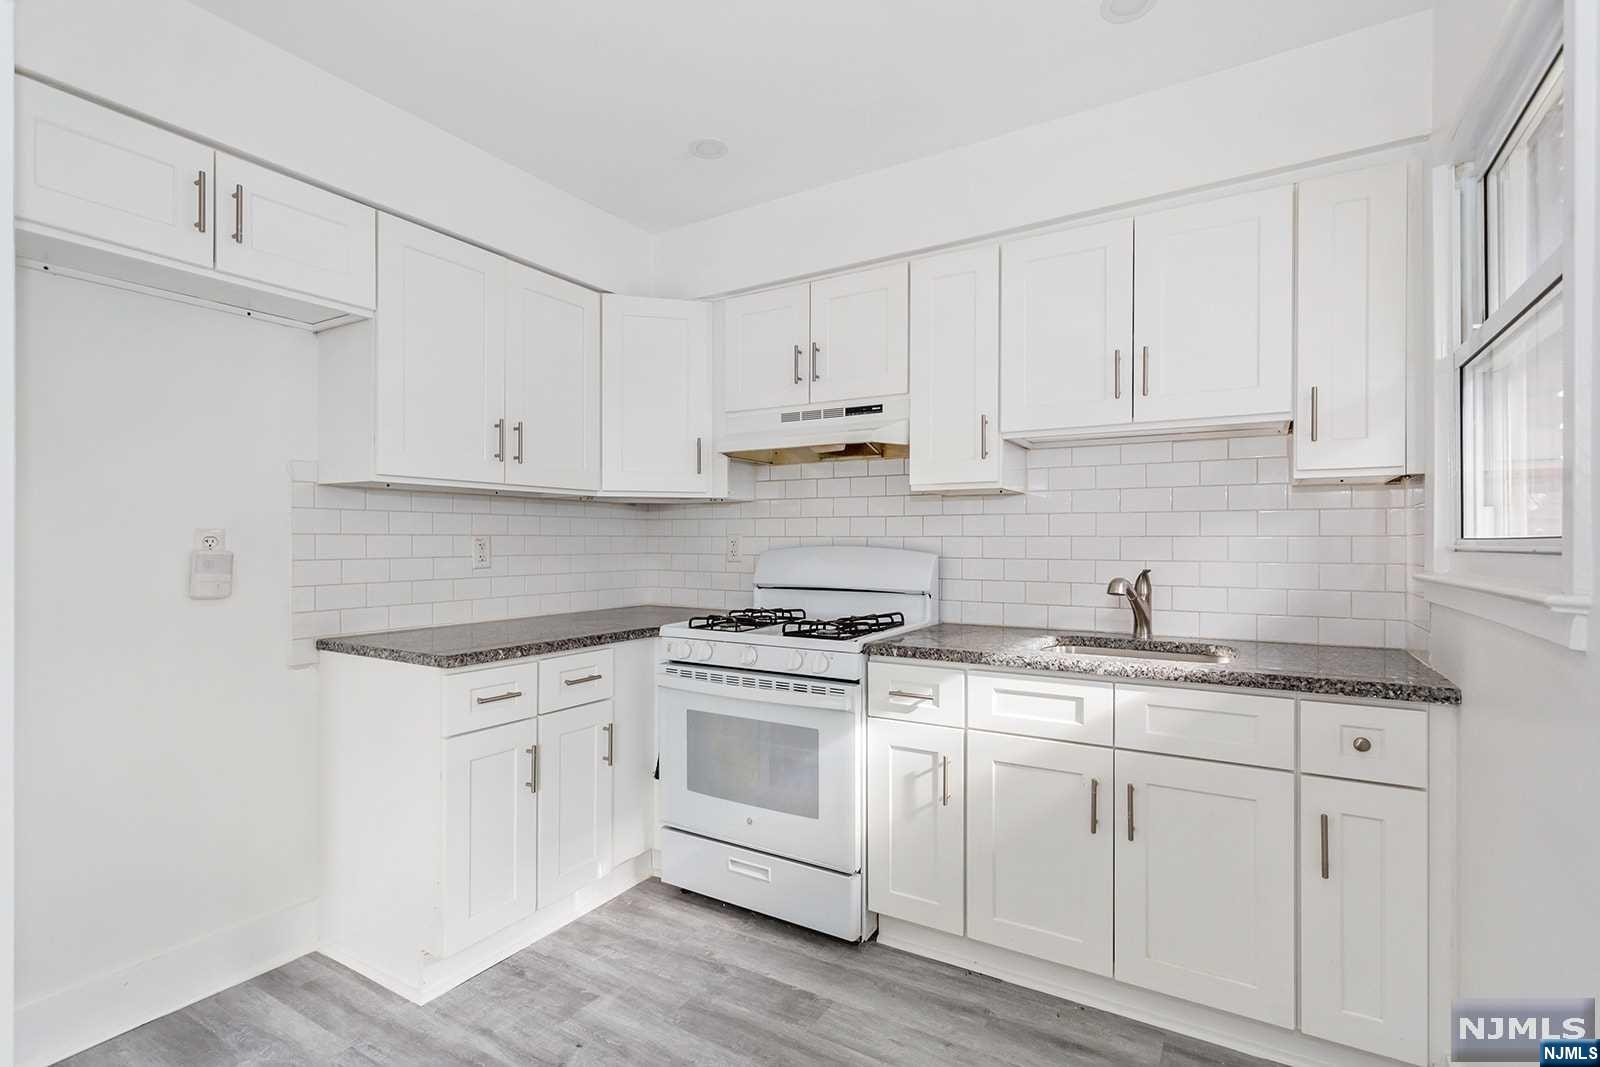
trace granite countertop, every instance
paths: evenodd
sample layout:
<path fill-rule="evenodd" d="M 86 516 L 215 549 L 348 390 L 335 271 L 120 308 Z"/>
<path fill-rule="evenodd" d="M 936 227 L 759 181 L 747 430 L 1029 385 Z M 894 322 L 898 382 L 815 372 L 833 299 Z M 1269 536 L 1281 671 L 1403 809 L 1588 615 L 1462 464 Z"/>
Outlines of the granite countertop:
<path fill-rule="evenodd" d="M 1020 669 L 1050 670 L 1116 679 L 1190 683 L 1285 691 L 1342 698 L 1458 705 L 1462 701 L 1459 688 L 1405 650 L 1244 641 L 1161 640 L 1138 642 L 1126 637 L 988 625 L 940 624 L 866 646 L 869 655 Z M 1057 638 L 1067 638 L 1079 645 L 1125 648 L 1163 648 L 1175 652 L 1205 653 L 1221 645 L 1235 653 L 1227 663 L 1199 663 L 1089 655 L 1086 651 L 1068 652 L 1057 648 Z"/>
<path fill-rule="evenodd" d="M 320 651 L 357 655 L 434 668 L 453 669 L 653 637 L 662 625 L 683 621 L 695 613 L 691 607 L 639 606 L 593 611 L 322 638 L 315 643 Z"/>

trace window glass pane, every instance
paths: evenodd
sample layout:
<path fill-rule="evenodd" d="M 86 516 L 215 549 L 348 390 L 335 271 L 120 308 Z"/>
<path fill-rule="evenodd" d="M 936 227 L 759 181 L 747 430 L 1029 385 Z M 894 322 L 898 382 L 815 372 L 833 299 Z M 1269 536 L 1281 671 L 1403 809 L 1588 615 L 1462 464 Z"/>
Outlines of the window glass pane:
<path fill-rule="evenodd" d="M 693 792 L 773 811 L 814 819 L 818 818 L 820 795 L 819 757 L 821 736 L 816 729 L 689 709 L 687 719 L 687 788 Z"/>
<path fill-rule="evenodd" d="M 1462 522 L 1464 538 L 1556 538 L 1562 535 L 1563 419 L 1563 314 L 1560 288 L 1550 293 L 1487 348 L 1461 368 L 1462 486 Z"/>
<path fill-rule="evenodd" d="M 1489 312 L 1493 311 L 1560 247 L 1564 241 L 1566 204 L 1565 122 L 1562 65 L 1559 58 L 1543 81 L 1486 174 Z"/>

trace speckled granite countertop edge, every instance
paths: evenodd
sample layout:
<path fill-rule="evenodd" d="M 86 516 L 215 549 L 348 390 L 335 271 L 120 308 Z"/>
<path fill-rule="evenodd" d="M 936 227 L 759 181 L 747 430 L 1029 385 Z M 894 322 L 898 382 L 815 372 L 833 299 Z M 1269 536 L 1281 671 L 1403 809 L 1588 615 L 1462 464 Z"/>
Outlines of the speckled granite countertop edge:
<path fill-rule="evenodd" d="M 319 639 L 316 646 L 321 651 L 354 655 L 438 669 L 453 669 L 581 650 L 587 648 L 657 637 L 660 627 L 653 626 L 559 639 L 553 639 L 464 653 L 438 654 L 374 646 L 361 643 L 358 637 L 340 637 Z"/>

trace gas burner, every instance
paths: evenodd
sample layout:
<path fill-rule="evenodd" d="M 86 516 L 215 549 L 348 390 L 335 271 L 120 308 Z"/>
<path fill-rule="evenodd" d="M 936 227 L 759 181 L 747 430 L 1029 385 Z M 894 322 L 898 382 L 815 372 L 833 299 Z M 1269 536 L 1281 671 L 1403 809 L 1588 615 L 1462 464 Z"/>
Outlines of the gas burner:
<path fill-rule="evenodd" d="M 804 610 L 794 609 L 779 609 L 751 608 L 734 610 L 727 613 L 691 618 L 688 622 L 689 629 L 725 632 L 746 632 L 783 623 L 788 624 L 796 620 L 805 620 Z"/>
<path fill-rule="evenodd" d="M 904 615 L 899 612 L 884 613 L 850 616 L 829 620 L 802 619 L 783 623 L 782 636 L 802 637 L 826 640 L 851 640 L 906 625 Z"/>

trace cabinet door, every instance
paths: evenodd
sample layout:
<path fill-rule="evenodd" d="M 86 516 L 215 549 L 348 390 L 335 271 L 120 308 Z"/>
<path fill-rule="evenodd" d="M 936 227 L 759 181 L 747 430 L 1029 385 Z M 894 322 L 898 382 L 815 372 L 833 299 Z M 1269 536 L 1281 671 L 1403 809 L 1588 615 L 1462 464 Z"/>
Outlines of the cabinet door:
<path fill-rule="evenodd" d="M 601 879 L 612 870 L 613 761 L 612 732 L 612 702 L 607 700 L 538 717 L 539 757 L 539 906 L 546 907 Z"/>
<path fill-rule="evenodd" d="M 709 320 L 707 305 L 700 302 L 608 295 L 602 297 L 603 488 L 619 492 L 705 492 L 710 484 L 713 465 L 711 451 Z"/>
<path fill-rule="evenodd" d="M 912 486 L 1001 481 L 1003 450 L 999 435 L 999 250 L 991 247 L 951 253 L 911 264 L 911 358 L 910 481 Z"/>
<path fill-rule="evenodd" d="M 1212 763 L 1193 759 L 1118 751 L 1116 755 L 1115 974 L 1116 979 L 1284 1027 L 1294 1026 L 1294 778 L 1290 772 Z"/>
<path fill-rule="evenodd" d="M 373 208 L 222 153 L 217 153 L 217 214 L 216 267 L 220 272 L 364 308 L 375 307 L 376 263 L 376 213 Z"/>
<path fill-rule="evenodd" d="M 126 248 L 208 268 L 214 263 L 214 150 L 182 137 L 25 78 L 16 78 L 16 218 Z"/>
<path fill-rule="evenodd" d="M 504 423 L 506 261 L 475 247 L 384 214 L 379 219 L 379 271 L 383 300 L 377 314 L 377 451 L 379 475 L 502 483 L 507 432 Z"/>
<path fill-rule="evenodd" d="M 958 935 L 963 933 L 964 731 L 950 728 L 871 718 L 868 727 L 868 909 Z"/>
<path fill-rule="evenodd" d="M 655 706 L 655 640 L 623 643 L 614 647 L 613 749 L 614 767 L 613 855 L 618 862 L 627 861 L 653 847 L 655 826 L 655 792 L 653 774 L 658 751 Z"/>
<path fill-rule="evenodd" d="M 1008 242 L 1002 247 L 1003 267 L 1001 344 L 1003 428 L 1006 433 L 1039 432 L 1081 427 L 1126 425 L 1133 417 L 1134 356 L 1133 351 L 1133 221 L 1124 219 Z"/>
<path fill-rule="evenodd" d="M 1136 218 L 1135 227 L 1135 422 L 1287 416 L 1291 408 L 1293 290 L 1293 188 L 1286 186 L 1177 208 Z"/>
<path fill-rule="evenodd" d="M 906 393 L 908 384 L 908 268 L 904 262 L 819 281 L 811 285 L 811 351 L 808 363 L 811 403 L 824 403 Z"/>
<path fill-rule="evenodd" d="M 1306 1033 L 1410 1063 L 1425 1063 L 1427 1052 L 1427 794 L 1406 788 L 1308 777 L 1301 778 L 1301 1029 Z"/>
<path fill-rule="evenodd" d="M 443 952 L 449 954 L 474 943 L 533 912 L 536 907 L 539 799 L 535 792 L 534 763 L 538 728 L 535 720 L 528 719 L 444 740 L 445 820 L 443 898 Z"/>
<path fill-rule="evenodd" d="M 967 933 L 972 938 L 1055 962 L 1110 976 L 1112 969 L 1113 758 L 1110 749 L 976 731 L 968 732 Z"/>
<path fill-rule="evenodd" d="M 505 412 L 508 440 L 506 483 L 516 485 L 574 490 L 598 490 L 600 483 L 601 370 L 600 365 L 600 294 L 524 266 L 508 263 L 506 382 Z"/>
<path fill-rule="evenodd" d="M 730 411 L 802 406 L 809 400 L 810 286 L 804 284 L 730 299 L 724 305 L 725 408 Z"/>
<path fill-rule="evenodd" d="M 1404 162 L 1302 182 L 1298 190 L 1298 333 L 1294 444 L 1295 476 L 1387 476 L 1404 472 L 1406 435 L 1407 173 Z"/>

